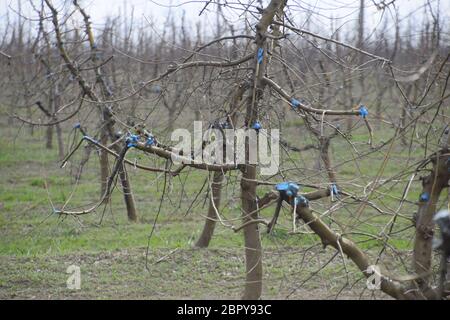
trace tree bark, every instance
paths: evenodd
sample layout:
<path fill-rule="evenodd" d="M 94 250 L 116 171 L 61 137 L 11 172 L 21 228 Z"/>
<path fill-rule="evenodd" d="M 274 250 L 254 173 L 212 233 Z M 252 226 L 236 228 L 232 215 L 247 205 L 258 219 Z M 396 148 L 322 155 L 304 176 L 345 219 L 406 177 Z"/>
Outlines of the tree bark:
<path fill-rule="evenodd" d="M 58 148 L 58 156 L 61 161 L 64 157 L 64 144 L 62 130 L 60 123 L 58 123 L 55 125 Z M 54 115 L 59 110 L 60 104 L 60 96 L 59 83 L 58 83 L 54 85 L 56 86 L 54 94 L 53 105 Z M 55 123 L 57 121 L 57 117 L 55 115 L 54 119 Z"/>
<path fill-rule="evenodd" d="M 428 200 L 421 198 L 419 202 L 419 208 L 415 218 L 416 224 L 416 235 L 414 245 L 414 268 L 417 274 L 428 274 L 431 269 L 432 255 L 432 240 L 434 232 L 434 225 L 433 218 L 436 212 L 436 207 L 441 193 L 443 189 L 448 187 L 450 176 L 448 165 L 449 157 L 446 150 L 440 150 L 431 160 L 433 167 L 431 173 L 422 179 L 422 183 L 423 187 L 421 195 L 428 195 Z M 429 276 L 423 276 L 419 282 L 419 289 L 423 290 L 428 288 L 428 280 Z"/>
<path fill-rule="evenodd" d="M 101 194 L 102 197 L 105 194 L 107 186 L 107 184 L 109 176 L 109 166 L 108 155 L 106 151 L 100 150 L 100 172 Z M 100 139 L 100 143 L 103 145 L 107 145 L 108 139 L 108 137 L 105 129 L 102 129 L 102 134 Z M 106 198 L 105 201 L 107 200 Z"/>
<path fill-rule="evenodd" d="M 369 267 L 372 265 L 369 258 L 354 242 L 334 231 L 325 223 L 307 206 L 297 206 L 296 211 L 297 217 L 303 220 L 308 227 L 319 237 L 324 247 L 331 246 L 336 250 L 340 251 L 351 260 L 366 277 L 373 275 L 369 271 Z M 429 288 L 420 294 L 416 291 L 410 289 L 405 283 L 417 279 L 416 275 L 396 276 L 391 274 L 385 270 L 380 270 L 380 290 L 393 298 L 403 300 L 432 299 L 437 297 L 437 291 L 433 289 Z M 305 194 L 303 195 L 310 201 L 318 200 L 330 196 L 330 189 L 321 189 L 316 191 Z M 272 201 L 276 201 L 280 195 L 276 192 L 272 190 L 259 200 L 261 207 Z M 290 203 L 291 207 L 294 204 Z"/>
<path fill-rule="evenodd" d="M 46 115 L 49 117 L 50 121 L 54 121 L 54 115 L 52 118 L 52 114 L 54 114 L 54 88 L 50 88 L 48 95 L 48 105 L 46 109 L 47 111 Z M 46 148 L 48 149 L 52 149 L 53 147 L 53 130 L 54 130 L 53 126 L 48 126 L 46 132 Z"/>
<path fill-rule="evenodd" d="M 53 126 L 47 126 L 46 133 L 46 149 L 52 149 L 53 143 Z"/>
<path fill-rule="evenodd" d="M 218 209 L 220 205 L 221 199 L 221 195 L 222 185 L 224 178 L 224 174 L 220 171 L 216 171 L 214 174 L 211 189 L 212 196 L 212 200 L 210 200 L 208 212 L 204 227 L 200 236 L 195 246 L 201 248 L 206 248 L 209 244 L 215 229 L 216 222 L 217 218 L 216 209 Z"/>
<path fill-rule="evenodd" d="M 244 229 L 245 254 L 246 258 L 246 278 L 245 289 L 243 299 L 248 300 L 255 300 L 260 298 L 262 291 L 262 276 L 263 272 L 262 263 L 262 248 L 258 223 L 247 225 Z M 247 165 L 241 181 L 241 195 L 243 218 L 243 222 L 244 224 L 251 220 L 257 220 L 259 215 L 256 211 L 256 183 L 252 181 L 256 179 L 256 165 Z"/>
<path fill-rule="evenodd" d="M 58 122 L 55 126 L 58 145 L 58 155 L 60 160 L 62 160 L 64 157 L 65 156 L 64 151 L 64 144 L 62 130 L 61 126 Z"/>
<path fill-rule="evenodd" d="M 335 171 L 333 169 L 329 152 L 330 141 L 331 137 L 319 137 L 320 149 L 319 147 L 320 156 L 323 162 L 325 169 L 326 169 L 329 180 L 332 184 L 337 182 L 336 175 Z"/>
<path fill-rule="evenodd" d="M 127 211 L 128 220 L 133 222 L 137 222 L 138 220 L 137 212 L 136 211 L 134 197 L 132 193 L 131 186 L 127 172 L 125 166 L 122 164 L 119 170 L 119 176 L 121 183 L 124 196 L 124 200 L 126 205 Z"/>
<path fill-rule="evenodd" d="M 264 85 L 262 79 L 264 75 L 266 66 L 266 54 L 265 42 L 266 38 L 265 34 L 275 15 L 278 10 L 283 11 L 286 0 L 272 0 L 268 6 L 264 11 L 260 20 L 256 27 L 256 45 L 257 49 L 263 49 L 264 55 L 262 61 L 259 65 L 259 72 L 257 72 L 258 68 L 257 66 L 253 75 L 254 94 L 247 99 L 246 123 L 249 127 L 258 118 L 257 109 L 258 101 L 262 96 Z M 255 300 L 260 298 L 262 291 L 262 276 L 263 272 L 262 263 L 262 249 L 258 223 L 256 223 L 246 225 L 243 230 L 244 236 L 246 263 L 246 280 L 244 293 L 242 298 L 248 300 Z M 246 164 L 243 169 L 243 173 L 241 181 L 241 195 L 243 222 L 244 224 L 251 220 L 258 219 L 259 214 L 256 210 L 256 190 L 257 186 L 256 179 L 256 165 L 252 164 Z M 249 141 L 246 139 L 245 147 L 246 161 L 248 161 L 249 151 Z M 254 66 L 258 65 L 257 53 L 255 52 Z"/>

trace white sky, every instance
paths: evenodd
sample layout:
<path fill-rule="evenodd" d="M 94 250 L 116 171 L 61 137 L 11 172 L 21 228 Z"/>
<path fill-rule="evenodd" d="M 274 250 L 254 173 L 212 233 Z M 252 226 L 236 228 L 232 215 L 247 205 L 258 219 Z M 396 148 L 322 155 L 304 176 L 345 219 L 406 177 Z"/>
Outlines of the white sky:
<path fill-rule="evenodd" d="M 134 22 L 138 25 L 148 25 L 145 17 L 150 20 L 163 23 L 170 10 L 177 18 L 179 22 L 184 11 L 189 26 L 194 28 L 196 21 L 201 21 L 204 32 L 214 29 L 215 13 L 216 7 L 211 4 L 202 16 L 197 16 L 207 0 L 79 0 L 82 6 L 86 8 L 95 24 L 102 24 L 107 16 L 116 16 L 120 13 L 122 17 L 130 17 L 132 9 L 134 7 Z M 310 28 L 314 31 L 319 31 L 325 35 L 330 34 L 330 18 L 337 18 L 337 27 L 344 25 L 343 27 L 351 30 L 356 24 L 359 7 L 359 0 L 288 0 L 291 9 L 291 13 L 298 22 L 305 20 L 309 8 L 315 13 L 310 19 Z M 401 18 L 408 20 L 410 17 L 413 24 L 420 25 L 424 5 L 427 0 L 395 0 L 395 6 L 399 9 Z M 366 10 L 366 33 L 370 33 L 380 22 L 382 18 L 391 17 L 395 14 L 392 5 L 385 12 L 376 10 L 374 3 L 379 3 L 383 0 L 365 0 Z M 0 31 L 4 27 L 6 11 L 10 10 L 10 17 L 14 16 L 14 10 L 20 1 L 25 9 L 25 15 L 30 7 L 29 0 L 0 0 Z M 440 12 L 441 18 L 448 27 L 450 19 L 450 0 L 429 0 L 435 14 L 438 2 L 440 6 Z M 52 0 L 60 8 L 70 5 L 71 0 Z M 229 17 L 232 22 L 240 19 L 236 14 L 232 15 L 230 9 L 224 9 L 225 14 Z M 255 0 L 242 0 L 239 2 L 257 4 Z M 39 6 L 41 0 L 31 0 L 35 5 Z M 238 3 L 238 0 L 227 0 L 229 4 Z M 389 3 L 392 0 L 384 0 Z M 269 1 L 263 0 L 265 4 Z M 28 16 L 32 14 L 29 10 Z"/>

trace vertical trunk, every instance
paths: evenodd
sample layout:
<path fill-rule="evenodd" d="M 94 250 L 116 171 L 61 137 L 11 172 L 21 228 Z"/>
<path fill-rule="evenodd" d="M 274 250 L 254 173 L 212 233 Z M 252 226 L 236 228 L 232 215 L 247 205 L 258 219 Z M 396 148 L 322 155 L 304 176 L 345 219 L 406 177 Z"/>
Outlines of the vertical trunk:
<path fill-rule="evenodd" d="M 52 149 L 53 143 L 53 126 L 47 126 L 46 133 L 46 148 L 48 149 Z"/>
<path fill-rule="evenodd" d="M 375 113 L 375 119 L 377 120 L 376 124 L 376 128 L 379 130 L 381 129 L 382 117 L 382 110 L 381 112 L 382 107 L 381 102 L 382 98 L 382 94 L 383 93 L 379 92 L 376 102 Z"/>
<path fill-rule="evenodd" d="M 375 78 L 376 82 L 377 93 L 375 109 L 376 129 L 380 130 L 382 126 L 382 122 L 383 118 L 382 113 L 382 104 L 383 98 L 385 94 L 388 89 L 388 87 L 385 83 L 384 79 L 384 75 L 379 72 L 378 71 Z M 382 54 L 387 57 L 389 56 L 389 42 L 383 35 L 380 41 L 383 45 L 384 49 Z M 384 24 L 383 30 L 387 30 L 386 24 Z"/>
<path fill-rule="evenodd" d="M 121 183 L 124 196 L 124 200 L 126 205 L 127 210 L 127 214 L 129 221 L 136 222 L 138 221 L 137 213 L 136 212 L 135 203 L 131 188 L 131 183 L 130 185 L 129 179 L 125 166 L 122 165 L 119 170 L 119 174 L 120 180 Z"/>
<path fill-rule="evenodd" d="M 54 112 L 54 89 L 55 88 L 51 87 L 48 94 L 48 103 L 46 115 L 49 117 L 49 121 L 54 121 L 54 117 L 51 117 Z M 48 126 L 47 129 L 46 133 L 46 137 L 47 141 L 46 142 L 46 148 L 48 149 L 52 149 L 53 147 L 53 130 L 54 130 L 53 126 Z"/>
<path fill-rule="evenodd" d="M 360 0 L 359 16 L 358 21 L 358 35 L 357 46 L 360 50 L 364 48 L 364 21 L 365 15 L 364 13 L 365 9 L 364 4 L 364 0 Z M 363 73 L 363 71 L 359 71 L 360 73 L 358 81 L 360 86 L 360 91 L 358 103 L 363 103 L 363 97 L 366 95 L 365 90 L 366 92 L 365 83 L 365 77 Z M 359 56 L 359 64 L 361 67 L 364 63 L 365 61 L 365 56 L 361 54 Z M 348 117 L 349 122 L 353 120 L 353 117 Z M 354 107 L 352 102 L 350 107 Z M 349 128 L 352 126 L 350 125 L 347 127 Z"/>
<path fill-rule="evenodd" d="M 105 193 L 107 188 L 107 184 L 109 176 L 109 168 L 108 155 L 106 151 L 100 150 L 100 175 L 101 191 L 101 195 L 102 197 Z M 101 145 L 107 145 L 108 140 L 108 136 L 106 130 L 104 129 L 103 128 L 102 133 L 100 140 Z M 106 198 L 105 201 L 107 200 Z"/>
<path fill-rule="evenodd" d="M 174 106 L 172 109 L 172 107 L 168 109 L 168 121 L 167 130 L 169 133 L 169 134 L 173 131 L 174 125 L 176 118 L 176 109 Z"/>
<path fill-rule="evenodd" d="M 125 203 L 127 210 L 127 214 L 129 221 L 138 222 L 137 210 L 136 209 L 134 197 L 132 193 L 131 185 L 128 174 L 126 170 L 126 167 L 122 165 L 119 169 L 119 176 Z M 114 151 L 119 154 L 121 151 L 121 147 L 116 143 L 113 147 Z"/>
<path fill-rule="evenodd" d="M 64 158 L 64 144 L 61 125 L 58 123 L 55 125 L 57 138 L 58 148 L 58 152 L 59 158 L 60 160 Z M 54 111 L 55 115 L 59 108 L 60 104 L 60 97 L 59 84 L 56 84 L 56 88 L 55 95 L 53 101 L 53 113 Z M 58 117 L 54 116 L 54 121 L 56 121 Z"/>
<path fill-rule="evenodd" d="M 262 263 L 262 249 L 259 231 L 259 226 L 256 222 L 244 227 L 244 236 L 246 263 L 246 282 L 243 299 L 250 300 L 260 299 L 262 291 L 262 276 L 263 272 Z M 252 164 L 248 164 L 249 148 L 249 142 L 246 138 L 245 148 L 246 160 L 246 164 L 243 168 L 243 173 L 241 181 L 241 194 L 243 223 L 258 219 L 259 214 L 256 210 L 256 190 L 257 186 L 256 179 L 256 165 Z M 265 72 L 267 60 L 264 56 L 261 62 L 259 62 L 255 51 L 255 58 L 253 62 L 256 67 L 253 76 L 253 94 L 247 99 L 246 122 L 249 127 L 254 121 L 258 119 L 258 102 L 262 97 L 264 87 L 262 79 Z M 286 1 L 280 0 L 272 0 L 263 13 L 263 14 L 256 27 L 256 35 L 255 39 L 257 51 L 262 49 L 265 56 L 267 49 L 265 43 L 267 30 L 277 12 L 282 16 L 284 7 Z"/>
<path fill-rule="evenodd" d="M 262 249 L 258 223 L 247 225 L 244 229 L 245 255 L 246 257 L 246 284 L 243 299 L 248 300 L 254 300 L 260 298 L 262 291 L 262 276 L 263 272 L 262 263 Z M 243 223 L 258 219 L 258 212 L 256 212 L 256 184 L 254 181 L 256 178 L 256 165 L 246 165 L 245 171 L 241 180 L 241 194 L 243 218 Z"/>
<path fill-rule="evenodd" d="M 365 18 L 364 11 L 365 10 L 364 5 L 364 0 L 360 0 L 359 18 L 358 21 L 358 45 L 357 45 L 359 49 L 363 49 L 364 47 L 364 22 Z M 361 89 L 362 89 L 361 96 L 364 96 L 365 88 L 365 81 L 364 83 L 365 78 L 363 74 L 362 73 L 360 77 Z M 359 61 L 360 65 L 364 63 L 364 55 L 360 55 L 359 57 Z"/>
<path fill-rule="evenodd" d="M 320 156 L 323 162 L 324 166 L 327 171 L 328 178 L 331 183 L 336 183 L 337 181 L 335 172 L 332 167 L 331 160 L 329 153 L 330 137 L 321 137 L 319 138 L 320 148 Z"/>
<path fill-rule="evenodd" d="M 402 109 L 400 119 L 400 124 L 401 128 L 404 128 L 406 123 L 406 110 L 407 106 L 405 104 Z M 401 141 L 404 146 L 407 146 L 408 144 L 407 138 L 405 134 L 401 135 Z"/>
<path fill-rule="evenodd" d="M 382 119 L 382 103 L 383 97 L 387 89 L 387 88 L 383 86 L 381 78 L 378 74 L 377 76 L 377 94 L 375 110 L 376 127 L 380 130 L 381 129 Z"/>
<path fill-rule="evenodd" d="M 219 208 L 221 200 L 222 182 L 223 182 L 224 176 L 223 172 L 217 170 L 214 175 L 211 188 L 212 200 L 210 200 L 208 212 L 204 227 L 202 232 L 198 240 L 195 245 L 196 247 L 203 248 L 208 247 L 211 239 L 214 232 L 217 218 L 216 211 Z"/>
<path fill-rule="evenodd" d="M 34 126 L 35 125 L 31 124 L 29 126 L 29 132 L 32 137 L 34 134 Z M 31 108 L 27 108 L 27 115 L 30 120 L 32 117 L 32 115 Z M 25 104 L 25 105 L 29 105 L 29 99 L 26 99 Z"/>
<path fill-rule="evenodd" d="M 347 108 L 350 110 L 353 109 L 354 105 L 353 90 L 353 86 L 351 76 L 351 74 L 348 70 L 346 73 L 346 78 L 344 81 L 344 86 L 346 90 L 346 98 L 348 104 Z M 353 125 L 353 117 L 346 117 L 347 132 L 348 131 L 349 133 L 352 129 Z"/>
<path fill-rule="evenodd" d="M 407 108 L 409 108 L 409 106 L 405 104 L 402 109 L 400 117 L 400 124 L 401 128 L 404 128 L 406 124 Z M 408 142 L 405 134 L 401 136 L 401 141 L 404 146 L 408 146 Z M 409 85 L 407 91 L 406 90 L 406 95 L 410 100 L 410 94 L 412 89 L 412 85 Z"/>
<path fill-rule="evenodd" d="M 450 177 L 450 173 L 448 167 L 448 162 L 450 158 L 447 153 L 447 150 L 441 150 L 432 160 L 433 168 L 430 174 L 422 179 L 423 188 L 419 204 L 419 208 L 415 218 L 416 224 L 416 234 L 414 246 L 414 268 L 417 274 L 422 275 L 431 271 L 432 245 L 432 241 L 434 229 L 433 217 L 436 212 L 436 208 L 439 197 L 443 189 L 448 187 Z M 420 289 L 425 290 L 428 286 L 428 280 L 429 276 L 422 276 L 419 282 Z"/>
<path fill-rule="evenodd" d="M 63 139 L 62 130 L 60 125 L 59 123 L 55 125 L 57 138 L 58 148 L 58 155 L 60 160 L 62 160 L 64 157 L 64 143 Z"/>

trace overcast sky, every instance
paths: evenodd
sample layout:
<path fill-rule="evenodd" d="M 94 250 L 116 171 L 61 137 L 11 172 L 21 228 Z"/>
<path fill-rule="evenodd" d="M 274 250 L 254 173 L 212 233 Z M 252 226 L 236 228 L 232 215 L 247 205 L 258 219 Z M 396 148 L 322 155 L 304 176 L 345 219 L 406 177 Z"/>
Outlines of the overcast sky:
<path fill-rule="evenodd" d="M 147 19 L 162 23 L 170 10 L 179 20 L 185 11 L 187 22 L 192 28 L 200 19 L 204 30 L 213 30 L 214 26 L 216 6 L 212 5 L 208 6 L 207 10 L 199 18 L 199 13 L 205 4 L 206 0 L 78 0 L 87 10 L 96 24 L 102 24 L 108 16 L 116 16 L 120 13 L 122 17 L 130 15 L 134 7 L 134 21 L 138 24 L 146 23 Z M 315 13 L 310 19 L 310 28 L 328 34 L 330 33 L 331 18 L 336 19 L 338 27 L 343 25 L 347 28 L 354 28 L 357 20 L 357 15 L 359 8 L 359 0 L 288 0 L 291 9 L 291 13 L 297 21 L 303 21 L 309 8 Z M 419 25 L 426 0 L 395 0 L 395 6 L 399 8 L 400 16 L 404 21 L 410 18 L 413 23 Z M 376 9 L 375 3 L 379 3 L 383 0 L 365 0 L 366 10 L 366 32 L 369 32 L 379 25 L 380 21 L 383 17 L 392 17 L 394 13 L 393 6 L 389 6 L 389 10 L 381 11 Z M 12 10 L 16 9 L 20 1 L 26 12 L 30 6 L 28 0 L 0 0 L 0 28 L 4 23 L 6 13 L 8 9 L 13 17 L 14 15 Z M 442 19 L 447 25 L 450 20 L 450 0 L 440 0 L 440 14 Z M 236 10 L 233 15 L 231 9 L 224 9 L 225 13 L 232 23 L 239 21 L 240 17 L 236 15 Z M 60 7 L 71 4 L 69 0 L 52 0 Z M 230 5 L 240 2 L 251 3 L 256 5 L 259 1 L 251 0 L 247 1 L 227 0 Z M 429 0 L 435 13 L 439 0 Z M 41 0 L 32 0 L 34 4 L 39 4 Z M 389 3 L 392 0 L 384 0 Z"/>

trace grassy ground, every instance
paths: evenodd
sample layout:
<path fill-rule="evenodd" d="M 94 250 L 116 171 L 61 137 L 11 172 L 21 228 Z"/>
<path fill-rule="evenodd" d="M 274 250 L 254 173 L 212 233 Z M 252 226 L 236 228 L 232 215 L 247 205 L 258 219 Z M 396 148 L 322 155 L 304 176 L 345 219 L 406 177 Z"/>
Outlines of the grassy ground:
<path fill-rule="evenodd" d="M 80 184 L 74 185 L 73 172 L 82 152 L 78 152 L 71 163 L 63 169 L 59 168 L 56 150 L 45 150 L 44 131 L 38 128 L 31 137 L 27 128 L 8 125 L 4 118 L 0 130 L 0 243 L 0 299 L 18 298 L 107 299 L 152 299 L 185 298 L 211 299 L 220 298 L 238 299 L 242 291 L 244 278 L 243 233 L 235 233 L 219 224 L 209 249 L 196 249 L 192 247 L 202 228 L 207 205 L 204 191 L 186 216 L 187 209 L 200 189 L 206 177 L 204 173 L 191 172 L 173 180 L 163 203 L 154 234 L 149 243 L 148 258 L 146 252 L 149 234 L 160 203 L 164 180 L 156 174 L 130 170 L 140 220 L 138 224 L 128 222 L 120 191 L 116 189 L 110 206 L 82 218 L 62 217 L 53 213 L 52 206 L 59 208 L 70 198 L 69 208 L 85 206 L 99 199 L 98 167 L 95 154 L 89 162 Z M 321 269 L 336 252 L 331 248 L 323 249 L 318 238 L 302 226 L 302 234 L 289 235 L 290 218 L 287 212 L 282 216 L 279 227 L 273 236 L 262 234 L 264 250 L 264 298 L 282 299 L 287 298 L 347 298 L 372 297 L 371 293 L 364 291 L 365 281 L 348 259 L 344 265 L 339 254 L 332 262 Z M 378 153 L 356 164 L 351 161 L 340 166 L 338 174 L 347 181 L 346 190 L 357 190 L 376 175 L 385 153 Z M 222 213 L 228 218 L 238 218 L 240 205 L 238 184 L 234 183 L 236 176 L 231 176 L 225 191 Z M 312 166 L 314 153 L 307 152 L 292 156 L 308 181 L 323 182 L 325 174 Z M 372 208 L 365 211 L 369 218 L 361 225 L 362 231 L 378 234 L 391 216 L 375 215 Z M 413 234 L 407 232 L 389 239 L 389 245 L 407 258 Z M 67 267 L 73 264 L 81 266 L 81 290 L 66 289 Z M 382 208 L 391 208 L 403 190 L 401 185 L 379 190 L 389 195 L 383 195 Z M 340 139 L 333 147 L 333 156 L 337 164 L 351 158 L 348 144 Z M 361 235 L 352 235 L 370 255 L 377 255 L 382 245 Z M 389 162 L 382 177 L 392 176 L 397 170 L 402 157 L 409 157 L 405 150 L 397 149 L 395 155 L 396 161 Z M 356 208 L 356 204 L 349 204 L 346 208 L 335 212 L 343 224 L 352 217 L 348 212 Z M 367 134 L 352 136 L 352 141 L 358 146 L 366 144 Z M 153 160 L 133 152 L 129 156 L 151 165 Z M 334 205 L 327 200 L 313 207 L 321 211 Z M 413 202 L 420 191 L 415 184 L 408 198 Z M 409 220 L 400 218 L 396 230 L 411 224 Z M 376 144 L 392 133 L 384 132 L 376 137 Z M 405 211 L 414 210 L 413 204 L 406 203 Z M 263 211 L 263 216 L 269 217 L 273 209 Z M 325 218 L 332 226 L 335 220 Z M 342 286 L 348 282 L 348 286 L 341 292 Z M 378 292 L 375 297 L 386 297 Z M 356 175 L 359 181 L 351 180 Z"/>

